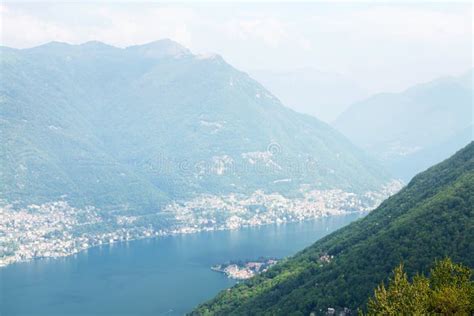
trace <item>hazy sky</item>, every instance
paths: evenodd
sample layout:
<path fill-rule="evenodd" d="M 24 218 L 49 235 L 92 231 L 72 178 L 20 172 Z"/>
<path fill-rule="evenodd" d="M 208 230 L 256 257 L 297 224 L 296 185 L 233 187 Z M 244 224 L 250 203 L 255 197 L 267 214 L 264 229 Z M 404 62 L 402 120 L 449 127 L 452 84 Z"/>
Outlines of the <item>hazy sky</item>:
<path fill-rule="evenodd" d="M 461 3 L 376 4 L 345 2 L 327 3 L 233 3 L 179 4 L 123 1 L 113 3 L 109 1 L 105 5 L 94 2 L 81 3 L 39 2 L 4 2 L 0 5 L 2 45 L 19 48 L 29 47 L 55 40 L 73 43 L 97 40 L 121 47 L 143 43 L 163 38 L 171 38 L 190 48 L 195 53 L 215 52 L 220 54 L 230 63 L 244 71 L 259 69 L 285 70 L 307 67 L 343 74 L 371 92 L 384 91 L 398 91 L 415 83 L 428 80 L 443 75 L 462 73 L 472 67 L 473 21 L 473 7 L 469 2 Z"/>

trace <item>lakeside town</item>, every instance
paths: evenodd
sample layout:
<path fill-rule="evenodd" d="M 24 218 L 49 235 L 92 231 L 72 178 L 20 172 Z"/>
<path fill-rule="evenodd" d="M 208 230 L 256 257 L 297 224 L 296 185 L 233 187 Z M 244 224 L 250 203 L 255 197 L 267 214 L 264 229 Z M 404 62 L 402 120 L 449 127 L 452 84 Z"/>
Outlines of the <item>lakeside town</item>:
<path fill-rule="evenodd" d="M 245 280 L 251 278 L 256 275 L 266 272 L 270 267 L 278 263 L 281 259 L 271 258 L 267 258 L 261 257 L 256 260 L 236 260 L 221 264 L 218 264 L 211 267 L 211 270 L 221 273 L 225 274 L 228 278 L 236 280 Z M 331 262 L 334 257 L 333 255 L 329 255 L 326 253 L 324 253 L 319 256 L 318 262 L 320 267 Z"/>
<path fill-rule="evenodd" d="M 75 254 L 91 247 L 123 241 L 177 234 L 194 233 L 204 231 L 237 229 L 241 227 L 310 220 L 319 217 L 345 214 L 353 212 L 367 212 L 374 208 L 386 198 L 399 190 L 403 184 L 399 182 L 392 182 L 379 192 L 369 192 L 362 196 L 340 190 L 310 190 L 303 192 L 301 198 L 288 198 L 276 193 L 268 194 L 258 190 L 249 196 L 233 194 L 220 196 L 206 195 L 181 203 L 170 203 L 159 213 L 143 215 L 104 215 L 95 207 L 76 208 L 63 201 L 59 201 L 20 208 L 4 203 L 0 208 L 0 267 L 17 262 L 26 261 L 36 258 L 55 258 Z"/>
<path fill-rule="evenodd" d="M 270 267 L 278 263 L 278 260 L 274 258 L 260 258 L 256 260 L 244 261 L 232 261 L 228 263 L 220 264 L 212 266 L 211 270 L 225 274 L 228 278 L 238 280 L 245 280 L 250 278 L 256 275 L 267 271 L 269 267 Z"/>

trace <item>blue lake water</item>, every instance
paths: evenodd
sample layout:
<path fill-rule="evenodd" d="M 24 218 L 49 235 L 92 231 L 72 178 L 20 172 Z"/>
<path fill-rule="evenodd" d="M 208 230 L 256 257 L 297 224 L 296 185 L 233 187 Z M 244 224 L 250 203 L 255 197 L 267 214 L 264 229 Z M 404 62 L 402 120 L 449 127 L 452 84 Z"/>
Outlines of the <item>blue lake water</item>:
<path fill-rule="evenodd" d="M 191 310 L 194 306 L 211 298 L 221 290 L 232 286 L 235 282 L 216 272 L 209 270 L 212 265 L 238 259 L 255 259 L 261 256 L 282 258 L 296 253 L 320 238 L 362 216 L 361 213 L 323 218 L 305 222 L 247 228 L 231 231 L 206 232 L 194 234 L 165 237 L 114 244 L 90 249 L 76 255 L 64 258 L 35 260 L 31 262 L 14 264 L 0 269 L 0 315 L 177 315 L 181 315 Z"/>

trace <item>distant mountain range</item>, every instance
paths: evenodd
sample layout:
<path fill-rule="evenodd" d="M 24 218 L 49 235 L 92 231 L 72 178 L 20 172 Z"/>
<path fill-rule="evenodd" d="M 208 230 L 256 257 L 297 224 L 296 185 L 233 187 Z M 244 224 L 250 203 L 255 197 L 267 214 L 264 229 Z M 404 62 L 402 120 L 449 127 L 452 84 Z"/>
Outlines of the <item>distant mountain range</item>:
<path fill-rule="evenodd" d="M 386 93 L 375 95 L 363 101 L 354 104 L 334 121 L 333 125 L 345 135 L 354 143 L 370 152 L 381 160 L 395 176 L 408 180 L 417 173 L 425 169 L 429 166 L 446 158 L 473 139 L 473 71 L 471 70 L 460 77 L 444 77 L 425 84 L 419 84 L 400 93 Z"/>
<path fill-rule="evenodd" d="M 29 49 L 1 48 L 0 129 L 2 144 L 0 151 L 0 198 L 5 202 L 22 204 L 47 202 L 62 199 L 78 206 L 90 205 L 113 210 L 155 211 L 171 201 L 188 199 L 201 194 L 247 194 L 260 190 L 267 192 L 280 192 L 288 196 L 297 195 L 302 187 L 321 189 L 337 189 L 358 194 L 378 190 L 391 179 L 387 172 L 332 127 L 310 116 L 297 113 L 287 108 L 263 86 L 227 63 L 219 55 L 205 56 L 193 55 L 189 50 L 169 39 L 123 49 L 96 42 L 75 45 L 53 42 Z"/>
<path fill-rule="evenodd" d="M 451 154 L 455 152 L 473 140 L 474 125 L 471 125 L 457 132 L 448 138 L 449 139 L 442 140 L 426 148 L 420 150 L 412 154 L 393 161 L 388 164 L 388 168 L 399 177 L 407 181 L 413 177 L 418 171 L 427 169 L 430 166 L 435 164 L 447 158 Z"/>
<path fill-rule="evenodd" d="M 251 76 L 261 83 L 281 100 L 283 104 L 299 112 L 308 114 L 316 117 L 326 122 L 331 122 L 352 104 L 368 97 L 368 93 L 354 82 L 340 74 L 322 71 L 312 68 L 302 68 L 293 70 L 283 71 L 259 70 L 250 71 Z"/>
<path fill-rule="evenodd" d="M 355 314 L 356 309 L 363 306 L 381 281 L 386 281 L 393 268 L 402 262 L 410 277 L 418 272 L 427 273 L 434 260 L 449 256 L 455 261 L 474 268 L 474 209 L 473 205 L 474 179 L 474 142 L 470 144 L 448 159 L 418 175 L 400 192 L 389 198 L 367 216 L 331 234 L 292 257 L 274 266 L 264 273 L 221 293 L 214 299 L 198 307 L 192 314 L 199 315 L 311 315 L 325 315 L 330 307 L 338 312 L 348 308 Z"/>

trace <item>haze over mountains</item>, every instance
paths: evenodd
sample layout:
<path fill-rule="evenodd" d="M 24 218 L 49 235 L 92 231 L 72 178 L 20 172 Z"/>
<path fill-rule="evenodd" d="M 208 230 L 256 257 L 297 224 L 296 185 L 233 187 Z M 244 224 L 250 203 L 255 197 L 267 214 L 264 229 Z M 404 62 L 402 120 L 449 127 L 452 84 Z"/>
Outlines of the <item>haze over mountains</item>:
<path fill-rule="evenodd" d="M 251 76 L 261 83 L 281 100 L 283 104 L 299 112 L 309 114 L 322 120 L 329 123 L 333 121 L 354 102 L 362 100 L 368 96 L 367 92 L 352 81 L 342 75 L 335 73 L 320 71 L 313 68 L 300 68 L 295 70 L 287 71 L 255 70 L 250 72 Z"/>
<path fill-rule="evenodd" d="M 440 78 L 428 83 L 420 84 L 399 93 L 384 93 L 375 95 L 365 100 L 354 104 L 337 118 L 333 125 L 351 140 L 355 144 L 370 152 L 385 164 L 394 175 L 408 181 L 412 176 L 433 164 L 446 158 L 473 139 L 473 71 L 471 70 L 461 76 Z"/>
<path fill-rule="evenodd" d="M 237 316 L 474 315 L 474 85 L 472 4 L 464 1 L 373 1 L 369 2 L 273 1 L 196 2 L 142 1 L 5 1 L 0 4 L 0 315 L 168 315 Z"/>
<path fill-rule="evenodd" d="M 354 143 L 372 154 L 396 177 L 408 181 L 417 173 L 448 157 L 473 139 L 472 78 L 472 70 L 458 77 L 443 77 L 428 83 L 420 84 L 399 93 L 380 93 L 369 97 L 366 92 L 355 83 L 341 75 L 320 71 L 310 68 L 303 68 L 292 71 L 284 71 L 256 70 L 251 72 L 251 76 L 255 78 L 276 95 L 283 103 L 300 112 L 309 114 L 332 124 Z M 374 133 L 375 128 L 378 132 Z"/>
<path fill-rule="evenodd" d="M 219 56 L 198 56 L 173 41 L 163 40 L 122 49 L 98 42 L 76 45 L 54 42 L 30 49 L 1 48 L 2 85 L 0 90 L 2 147 L 0 152 L 1 178 L 0 197 L 7 202 L 42 203 L 63 198 L 75 205 L 91 205 L 113 209 L 155 209 L 171 201 L 191 198 L 201 194 L 253 193 L 257 190 L 297 194 L 304 185 L 318 189 L 339 189 L 360 194 L 378 190 L 392 178 L 377 164 L 330 126 L 310 116 L 297 113 L 283 106 L 278 99 L 257 82 L 228 64 Z"/>

